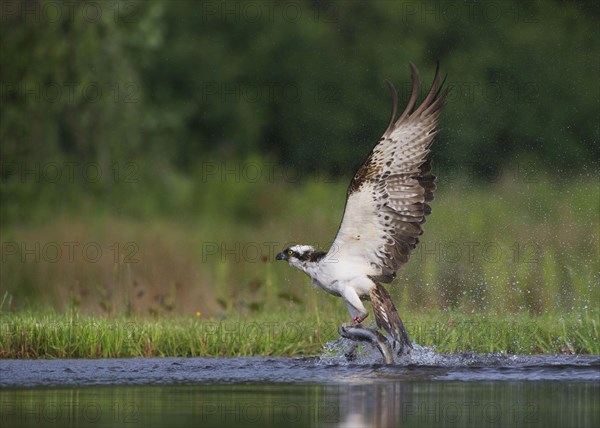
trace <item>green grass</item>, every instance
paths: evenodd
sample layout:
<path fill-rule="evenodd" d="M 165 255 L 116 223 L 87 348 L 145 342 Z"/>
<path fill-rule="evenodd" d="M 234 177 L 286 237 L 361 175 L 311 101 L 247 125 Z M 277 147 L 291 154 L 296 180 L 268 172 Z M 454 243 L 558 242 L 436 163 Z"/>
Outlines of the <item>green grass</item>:
<path fill-rule="evenodd" d="M 94 315 L 192 315 L 199 311 L 207 317 L 233 312 L 252 317 L 281 306 L 292 312 L 329 313 L 344 305 L 312 291 L 305 276 L 273 258 L 288 243 L 308 243 L 327 249 L 335 235 L 344 208 L 346 179 L 329 182 L 323 179 L 300 184 L 281 182 L 177 182 L 176 201 L 164 202 L 175 211 L 153 215 L 128 216 L 93 199 L 72 210 L 62 209 L 50 217 L 52 221 L 24 221 L 1 225 L 2 270 L 0 274 L 0 293 L 10 295 L 4 310 L 51 308 L 62 310 L 74 305 L 83 313 Z M 444 172 L 420 243 L 390 290 L 402 310 L 417 311 L 442 309 L 483 312 L 577 313 L 587 308 L 597 308 L 600 297 L 600 275 L 596 264 L 600 253 L 597 187 L 586 177 L 557 183 L 540 174 L 534 182 L 516 180 L 506 173 L 503 180 L 486 186 L 468 181 L 443 182 Z M 97 260 L 86 259 L 83 249 L 91 244 L 103 252 Z M 76 243 L 72 258 L 69 254 L 69 243 Z M 62 249 L 61 257 L 55 258 L 56 247 Z"/>
<path fill-rule="evenodd" d="M 306 179 L 302 184 L 277 180 L 255 181 L 215 178 L 208 180 L 198 177 L 170 177 L 158 191 L 141 180 L 135 188 L 119 189 L 103 198 L 46 186 L 49 193 L 30 200 L 32 205 L 9 205 L 22 214 L 21 220 L 1 223 L 0 318 L 3 330 L 0 349 L 2 357 L 40 357 L 298 355 L 318 354 L 326 341 L 337 339 L 337 328 L 348 316 L 342 301 L 313 288 L 305 275 L 274 259 L 275 254 L 290 243 L 309 243 L 326 250 L 334 237 L 343 211 L 347 180 Z M 388 287 L 413 339 L 421 345 L 436 345 L 439 352 L 599 353 L 597 332 L 600 295 L 600 224 L 596 207 L 600 204 L 596 181 L 584 176 L 558 182 L 542 171 L 533 176 L 516 176 L 508 166 L 501 180 L 483 185 L 464 176 L 444 182 L 450 174 L 441 172 L 435 199 L 420 243 L 394 283 Z M 301 326 L 302 334 L 293 340 L 282 334 L 260 335 L 256 341 L 243 327 L 261 322 L 278 327 Z M 93 261 L 81 251 L 90 243 L 103 254 Z M 62 248 L 62 256 L 56 257 L 55 248 Z"/>
<path fill-rule="evenodd" d="M 121 317 L 113 318 L 84 316 L 77 313 L 41 313 L 0 314 L 1 333 L 0 338 L 0 358 L 97 358 L 122 357 L 227 357 L 261 355 L 274 356 L 320 355 L 325 343 L 338 338 L 337 329 L 340 320 L 325 318 L 310 320 L 286 313 L 248 319 L 230 318 L 222 320 L 208 320 L 190 317 L 148 318 L 135 318 Z M 587 313 L 582 316 L 498 316 L 475 314 L 464 314 L 453 311 L 437 311 L 424 314 L 403 314 L 412 341 L 421 345 L 434 346 L 440 353 L 476 352 L 480 353 L 497 352 L 512 354 L 600 354 L 600 313 Z"/>

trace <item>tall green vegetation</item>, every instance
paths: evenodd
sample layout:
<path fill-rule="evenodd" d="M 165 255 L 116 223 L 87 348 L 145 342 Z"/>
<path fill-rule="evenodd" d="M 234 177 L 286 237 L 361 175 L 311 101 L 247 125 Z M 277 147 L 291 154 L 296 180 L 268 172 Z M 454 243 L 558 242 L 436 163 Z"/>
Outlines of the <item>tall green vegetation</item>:
<path fill-rule="evenodd" d="M 336 172 L 352 170 L 384 127 L 390 108 L 383 79 L 395 81 L 404 100 L 409 93 L 408 61 L 418 64 L 425 84 L 430 81 L 437 59 L 454 89 L 443 123 L 442 140 L 452 141 L 436 149 L 438 161 L 451 165 L 474 164 L 492 172 L 521 154 L 532 155 L 540 167 L 590 169 L 598 159 L 597 83 L 599 47 L 596 36 L 599 7 L 592 2 L 501 2 L 472 4 L 460 2 L 321 2 L 299 1 L 272 3 L 169 1 L 62 4 L 40 0 L 7 2 L 2 8 L 2 89 L 1 154 L 4 162 L 61 161 L 98 162 L 107 172 L 113 162 L 153 160 L 159 167 L 193 171 L 208 154 L 234 158 L 258 152 L 269 153 L 287 164 Z M 16 177 L 4 168 L 2 178 L 10 183 Z M 8 198 L 18 191 L 10 186 L 1 195 Z"/>
<path fill-rule="evenodd" d="M 198 311 L 207 316 L 226 316 L 233 313 L 253 316 L 283 306 L 296 313 L 317 318 L 321 312 L 345 318 L 342 302 L 308 286 L 308 277 L 274 261 L 275 254 L 290 243 L 308 243 L 327 250 L 334 237 L 343 211 L 347 179 L 311 181 L 305 183 L 225 181 L 215 177 L 206 180 L 182 181 L 183 195 L 170 194 L 167 198 L 180 212 L 165 216 L 153 216 L 135 220 L 82 206 L 76 213 L 68 213 L 41 224 L 17 224 L 3 229 L 2 264 L 3 289 L 11 294 L 13 309 L 44 304 L 66 309 L 71 304 L 87 312 L 99 314 L 163 315 L 175 313 L 193 315 Z M 600 300 L 597 263 L 600 229 L 597 219 L 598 198 L 590 195 L 590 185 L 583 179 L 554 184 L 542 174 L 516 179 L 507 168 L 501 181 L 483 186 L 472 182 L 467 175 L 460 177 L 443 171 L 421 242 L 391 288 L 402 310 L 453 309 L 488 312 L 583 313 L 596 307 Z M 146 187 L 147 196 L 138 196 L 139 205 L 148 206 L 156 195 Z"/>
<path fill-rule="evenodd" d="M 273 253 L 291 241 L 313 243 L 326 248 L 335 233 L 343 209 L 345 188 L 351 173 L 375 143 L 387 123 L 390 106 L 384 78 L 395 81 L 402 103 L 409 95 L 408 61 L 419 66 L 424 87 L 430 83 L 437 59 L 453 87 L 433 153 L 439 188 L 421 245 L 392 288 L 402 310 L 445 309 L 466 312 L 583 313 L 598 307 L 598 147 L 598 5 L 593 2 L 310 2 L 206 2 L 157 0 L 145 2 L 86 2 L 3 1 L 1 24 L 0 206 L 1 258 L 0 286 L 6 311 L 49 306 L 105 315 L 146 315 L 259 316 L 277 307 L 319 320 L 325 313 L 336 319 L 345 317 L 342 303 L 307 288 L 305 276 L 273 263 Z"/>
<path fill-rule="evenodd" d="M 252 319 L 234 318 L 226 320 L 202 319 L 178 316 L 158 319 L 123 317 L 112 318 L 83 316 L 76 312 L 58 313 L 46 311 L 34 314 L 26 312 L 15 314 L 0 313 L 0 358 L 107 358 L 130 357 L 225 357 L 257 355 L 290 356 L 323 354 L 325 343 L 338 339 L 338 324 L 332 320 L 311 320 L 278 311 L 270 314 L 262 314 Z M 499 352 L 515 354 L 556 353 L 571 354 L 575 353 L 596 354 L 600 352 L 598 324 L 598 314 L 581 316 L 569 315 L 559 319 L 547 315 L 534 317 L 527 314 L 500 316 L 437 311 L 411 314 L 407 327 L 413 341 L 422 346 L 435 346 L 437 352 L 446 353 L 467 352 Z"/>

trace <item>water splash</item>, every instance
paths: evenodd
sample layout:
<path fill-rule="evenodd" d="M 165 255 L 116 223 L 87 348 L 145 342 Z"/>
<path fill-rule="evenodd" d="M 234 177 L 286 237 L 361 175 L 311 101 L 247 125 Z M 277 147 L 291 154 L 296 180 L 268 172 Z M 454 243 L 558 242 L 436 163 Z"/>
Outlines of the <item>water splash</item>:
<path fill-rule="evenodd" d="M 382 355 L 375 345 L 363 343 L 358 343 L 348 339 L 341 337 L 333 341 L 327 342 L 324 346 L 322 354 L 318 357 L 318 363 L 322 365 L 344 365 L 355 364 L 362 365 L 383 364 L 384 362 Z M 413 342 L 413 348 L 410 354 L 399 356 L 394 354 L 394 363 L 398 365 L 414 365 L 433 366 L 448 364 L 447 356 L 436 353 L 434 346 L 423 346 Z M 388 341 L 391 339 L 387 337 Z"/>
<path fill-rule="evenodd" d="M 442 354 L 435 351 L 435 346 L 424 346 L 414 343 L 410 354 L 399 356 L 394 354 L 394 365 L 398 367 L 415 367 L 462 368 L 520 368 L 569 366 L 582 364 L 600 367 L 600 357 L 596 356 L 539 355 L 528 356 L 499 353 L 478 354 L 473 352 L 455 354 Z M 382 355 L 374 345 L 363 343 L 358 343 L 341 337 L 333 341 L 327 342 L 322 353 L 316 360 L 316 364 L 324 366 L 375 365 L 383 365 L 384 361 Z M 350 352 L 356 348 L 355 353 Z"/>
<path fill-rule="evenodd" d="M 325 343 L 322 355 L 318 358 L 317 363 L 321 365 L 348 365 L 352 364 L 367 365 L 377 364 L 383 362 L 383 357 L 377 348 L 373 345 L 355 342 L 351 340 L 340 337 L 338 339 Z"/>

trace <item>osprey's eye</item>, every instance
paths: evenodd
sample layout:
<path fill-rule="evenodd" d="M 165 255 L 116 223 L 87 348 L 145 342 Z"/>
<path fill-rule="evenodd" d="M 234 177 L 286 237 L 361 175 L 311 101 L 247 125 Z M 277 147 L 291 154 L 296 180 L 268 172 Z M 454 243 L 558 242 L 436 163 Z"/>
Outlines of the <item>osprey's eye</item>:
<path fill-rule="evenodd" d="M 294 253 L 294 251 L 290 249 L 288 251 L 287 249 L 287 254 L 288 256 L 292 256 Z"/>

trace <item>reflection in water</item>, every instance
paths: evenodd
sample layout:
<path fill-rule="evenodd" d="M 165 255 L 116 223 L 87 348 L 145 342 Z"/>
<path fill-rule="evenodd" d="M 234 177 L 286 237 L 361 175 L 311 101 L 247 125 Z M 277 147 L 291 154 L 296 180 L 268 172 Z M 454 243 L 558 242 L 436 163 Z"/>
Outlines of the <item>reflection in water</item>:
<path fill-rule="evenodd" d="M 0 427 L 181 427 L 186 426 L 263 427 L 419 427 L 436 426 L 459 427 L 503 426 L 548 427 L 600 427 L 600 358 L 596 356 L 516 356 L 463 354 L 459 355 L 442 355 L 418 347 L 405 365 L 383 365 L 366 362 L 350 364 L 336 355 L 318 358 L 188 358 L 72 360 L 0 360 Z"/>
<path fill-rule="evenodd" d="M 14 389 L 0 389 L 0 425 L 8 427 L 62 427 L 79 426 L 148 427 L 171 426 L 289 427 L 293 426 L 348 427 L 505 426 L 565 426 L 600 427 L 600 415 L 597 407 L 600 394 L 600 384 L 593 382 L 529 382 L 391 381 L 361 384 L 355 382 L 347 384 L 272 384 L 123 386 Z"/>

